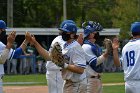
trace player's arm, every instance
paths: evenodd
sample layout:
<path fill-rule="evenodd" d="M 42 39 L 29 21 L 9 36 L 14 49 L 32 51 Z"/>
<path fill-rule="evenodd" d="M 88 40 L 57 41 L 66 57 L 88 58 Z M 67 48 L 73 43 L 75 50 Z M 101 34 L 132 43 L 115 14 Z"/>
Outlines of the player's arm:
<path fill-rule="evenodd" d="M 114 38 L 112 43 L 113 51 L 113 57 L 114 63 L 116 66 L 120 66 L 120 62 L 118 53 L 119 43 L 118 38 Z"/>
<path fill-rule="evenodd" d="M 119 59 L 118 50 L 113 50 L 113 58 L 115 66 L 120 66 L 120 60 Z"/>
<path fill-rule="evenodd" d="M 40 55 L 46 60 L 50 60 L 49 52 L 45 49 L 37 42 L 35 42 L 34 45 Z"/>
<path fill-rule="evenodd" d="M 119 45 L 118 38 L 114 38 L 112 43 L 113 53 L 113 57 L 114 63 L 116 66 L 120 66 L 119 56 L 118 53 L 118 49 Z M 108 56 L 108 54 L 106 50 L 105 53 L 104 53 L 100 56 L 97 58 L 97 62 L 96 65 L 98 65 L 104 62 L 105 60 Z"/>
<path fill-rule="evenodd" d="M 73 65 L 69 64 L 67 67 L 67 70 L 71 70 L 70 71 L 75 73 L 82 74 L 83 73 L 85 68 L 76 66 L 77 65 Z"/>
<path fill-rule="evenodd" d="M 26 32 L 25 35 L 25 39 L 20 46 L 21 47 L 16 48 L 14 51 L 13 57 L 10 58 L 17 58 L 21 55 L 22 55 L 26 48 L 28 43 L 29 43 L 31 37 L 29 32 Z"/>
<path fill-rule="evenodd" d="M 84 49 L 85 53 L 86 59 L 89 65 L 91 65 L 91 67 L 95 67 L 99 65 L 104 62 L 108 55 L 107 53 L 103 53 L 101 56 L 97 57 L 91 50 L 91 46 L 86 44 L 81 47 Z"/>
<path fill-rule="evenodd" d="M 34 45 L 40 55 L 46 60 L 50 60 L 50 56 L 48 51 L 41 46 L 36 40 L 34 36 L 32 36 L 30 43 Z"/>
<path fill-rule="evenodd" d="M 81 46 L 79 47 L 77 47 L 72 50 L 74 52 L 70 52 L 73 53 L 71 55 L 73 63 L 74 64 L 69 64 L 67 68 L 69 70 L 72 72 L 76 73 L 81 74 L 83 73 L 86 66 L 86 61 L 85 57 L 84 52 Z"/>
<path fill-rule="evenodd" d="M 7 44 L 5 48 L 0 55 L 0 64 L 4 64 L 6 60 L 7 58 L 8 60 L 8 57 L 10 50 L 12 47 L 15 40 L 16 34 L 16 33 L 17 32 L 13 31 L 8 35 L 7 40 Z"/>

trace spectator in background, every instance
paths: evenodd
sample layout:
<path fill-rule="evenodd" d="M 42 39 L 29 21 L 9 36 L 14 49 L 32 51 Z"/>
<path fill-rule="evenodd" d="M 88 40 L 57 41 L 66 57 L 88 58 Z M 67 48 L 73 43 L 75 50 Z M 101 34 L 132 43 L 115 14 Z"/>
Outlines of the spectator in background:
<path fill-rule="evenodd" d="M 26 71 L 27 73 L 27 68 L 26 55 L 24 52 L 23 50 L 23 52 L 19 59 L 20 59 L 20 65 L 19 70 L 20 74 L 27 74 Z"/>
<path fill-rule="evenodd" d="M 114 67 L 113 56 L 107 56 L 109 57 L 105 60 L 104 65 L 104 71 L 107 72 L 115 72 L 116 68 L 116 67 L 115 65 Z"/>
<path fill-rule="evenodd" d="M 46 63 L 43 57 L 39 55 L 35 58 L 37 59 L 37 64 L 38 72 L 40 73 L 44 73 L 45 72 L 46 74 L 46 65 L 45 67 Z M 45 41 L 42 41 L 41 44 L 43 48 L 47 50 L 47 45 Z"/>
<path fill-rule="evenodd" d="M 43 64 L 45 60 L 39 55 L 37 57 L 37 63 L 38 73 L 43 73 L 43 69 L 41 68 L 43 68 Z"/>
<path fill-rule="evenodd" d="M 13 58 L 11 61 L 11 73 L 13 74 L 17 74 L 17 58 Z M 17 44 L 18 43 L 14 42 L 13 47 L 13 49 L 16 49 L 17 48 Z"/>
<path fill-rule="evenodd" d="M 26 66 L 27 70 L 26 68 L 26 74 L 29 74 L 31 69 L 31 73 L 35 73 L 36 66 L 35 68 L 36 64 L 36 51 L 34 47 L 34 46 L 29 45 L 29 46 L 26 47 L 26 51 L 23 53 L 27 56 L 26 59 L 26 64 L 27 68 Z"/>

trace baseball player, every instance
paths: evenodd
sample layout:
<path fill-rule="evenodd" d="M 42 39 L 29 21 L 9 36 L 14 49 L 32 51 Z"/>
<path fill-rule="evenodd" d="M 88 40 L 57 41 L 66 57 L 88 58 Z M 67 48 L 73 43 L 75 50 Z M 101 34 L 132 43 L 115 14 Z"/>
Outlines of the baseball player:
<path fill-rule="evenodd" d="M 62 78 L 61 71 L 62 68 L 57 66 L 52 62 L 49 60 L 51 60 L 49 54 L 49 52 L 44 49 L 35 39 L 35 37 L 32 37 L 31 45 L 32 43 L 36 48 L 40 55 L 46 60 L 48 60 L 46 64 L 47 71 L 46 73 L 46 77 L 48 85 L 48 89 L 49 93 L 63 93 L 63 89 L 64 81 Z M 62 38 L 61 33 L 62 35 L 62 31 L 60 31 L 60 35 L 55 38 L 52 42 L 50 49 L 51 49 L 51 48 L 55 42 L 57 42 L 61 45 L 62 49 L 64 44 L 65 44 L 65 42 Z M 71 23 L 75 24 L 75 22 L 71 20 L 64 20 L 61 24 L 59 29 L 63 27 L 66 23 Z"/>
<path fill-rule="evenodd" d="M 2 78 L 4 74 L 4 69 L 3 64 L 5 63 L 6 59 L 10 59 L 9 60 L 13 58 L 17 58 L 18 56 L 22 54 L 23 50 L 25 49 L 30 37 L 29 38 L 26 32 L 26 38 L 23 42 L 20 47 L 14 50 L 12 48 L 16 35 L 16 33 L 17 32 L 13 31 L 8 35 L 7 40 L 7 45 L 4 44 L 0 41 L 0 93 L 3 93 L 2 86 Z M 6 27 L 6 23 L 2 20 L 0 20 L 0 40 L 4 40 L 3 39 L 3 38 L 6 34 L 6 29 L 5 31 Z"/>
<path fill-rule="evenodd" d="M 62 36 L 58 36 L 57 39 L 58 37 L 60 41 L 63 40 L 64 44 L 61 45 L 63 45 L 62 47 L 63 51 L 62 51 L 64 54 L 66 58 L 67 60 L 68 58 L 68 63 L 66 63 L 64 67 L 66 68 L 64 69 L 62 69 L 63 79 L 66 80 L 64 85 L 63 92 L 66 93 L 86 93 L 86 85 L 85 80 L 86 76 L 87 75 L 83 74 L 85 66 L 86 66 L 86 62 L 85 58 L 83 54 L 84 52 L 80 44 L 75 40 L 77 29 L 76 25 L 73 23 L 67 23 L 65 24 L 63 25 L 65 26 L 60 27 L 61 33 Z M 48 52 L 42 47 L 41 46 L 36 40 L 34 36 L 33 35 L 30 43 L 34 45 L 41 56 L 46 60 L 51 60 L 49 54 L 49 52 Z M 53 86 L 53 90 L 54 89 L 57 87 Z M 55 92 L 55 93 L 59 93 L 57 92 L 59 91 Z M 58 70 L 60 71 L 59 67 Z M 58 84 L 58 81 L 57 82 Z"/>
<path fill-rule="evenodd" d="M 101 25 L 98 23 L 92 21 L 88 21 L 84 27 L 83 25 L 84 33 L 84 42 L 82 46 L 83 50 L 84 49 L 86 61 L 87 63 L 86 73 L 87 77 L 87 93 L 102 93 L 102 88 L 101 75 L 103 68 L 102 64 L 108 56 L 108 52 L 106 51 L 102 54 L 101 48 L 95 43 L 99 38 L 99 32 L 97 31 L 101 31 L 103 29 Z"/>
<path fill-rule="evenodd" d="M 48 87 L 49 93 L 63 93 L 63 89 L 64 81 L 62 78 L 61 67 L 56 66 L 53 62 L 49 61 L 47 61 L 46 66 L 47 69 L 46 76 L 48 84 Z M 65 42 L 62 38 L 61 33 L 62 33 L 60 30 L 60 35 L 55 38 L 52 42 L 51 47 L 52 47 L 55 42 L 58 42 L 63 49 L 63 45 L 65 44 Z M 75 25 L 75 22 L 71 20 L 65 20 L 60 24 L 60 28 L 59 29 L 63 27 L 66 23 L 74 23 Z"/>
<path fill-rule="evenodd" d="M 47 70 L 46 75 L 48 85 L 48 89 L 49 93 L 63 93 L 63 86 L 64 82 L 62 78 L 61 72 L 61 68 L 57 66 L 52 62 L 51 61 L 47 61 L 46 66 Z M 59 43 L 61 46 L 62 48 L 65 42 L 62 40 L 62 36 L 57 36 L 52 42 L 51 47 L 55 42 L 59 42 Z"/>
<path fill-rule="evenodd" d="M 71 23 L 67 23 L 61 28 L 60 29 L 62 32 L 62 38 L 66 43 L 63 45 L 62 52 L 64 56 L 67 61 L 64 66 L 64 69 L 62 69 L 62 76 L 65 81 L 64 87 L 63 90 L 64 93 L 86 93 L 86 73 L 85 75 L 84 70 L 86 66 L 86 62 L 85 58 L 83 54 L 84 54 L 84 52 L 80 44 L 75 40 L 77 31 L 77 28 L 75 24 Z"/>
<path fill-rule="evenodd" d="M 131 30 L 133 38 L 123 47 L 122 52 L 121 60 L 122 62 L 124 72 L 125 88 L 125 93 L 140 93 L 139 91 L 140 87 L 140 67 L 139 69 L 140 63 L 140 51 L 139 53 L 140 47 L 140 22 L 135 22 L 131 24 Z M 119 59 L 119 55 L 118 57 L 117 52 L 115 52 L 116 56 L 115 59 L 116 63 L 118 63 L 119 66 L 120 64 Z"/>
<path fill-rule="evenodd" d="M 95 26 L 93 21 L 89 21 L 85 27 L 84 28 L 84 44 L 82 46 L 83 50 L 84 48 L 85 55 L 87 62 L 86 75 L 87 73 L 87 93 L 102 93 L 102 85 L 101 80 L 102 66 L 101 67 L 100 65 L 98 69 L 97 66 L 104 62 L 106 57 L 107 57 L 107 53 L 105 53 L 101 55 L 102 51 L 101 53 L 101 48 L 96 44 L 95 43 L 96 39 L 98 38 L 97 33 L 96 27 L 98 26 Z M 102 28 L 99 29 L 102 30 Z"/>

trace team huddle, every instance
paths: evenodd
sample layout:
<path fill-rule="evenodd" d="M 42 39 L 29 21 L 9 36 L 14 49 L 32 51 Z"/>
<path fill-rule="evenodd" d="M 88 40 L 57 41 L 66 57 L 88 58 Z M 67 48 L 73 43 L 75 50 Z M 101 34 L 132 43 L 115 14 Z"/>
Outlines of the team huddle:
<path fill-rule="evenodd" d="M 77 30 L 78 28 L 73 20 L 64 20 L 61 24 L 59 30 L 60 31 L 58 36 L 53 40 L 51 45 L 49 51 L 45 50 L 37 41 L 35 37 L 31 33 L 27 32 L 25 34 L 25 39 L 21 45 L 20 47 L 15 50 L 12 50 L 12 44 L 13 44 L 16 37 L 16 32 L 14 31 L 9 34 L 7 38 L 7 45 L 4 45 L 1 41 L 0 44 L 1 48 L 0 49 L 0 68 L 3 73 L 0 73 L 1 78 L 0 83 L 0 93 L 2 93 L 2 77 L 4 73 L 3 64 L 5 63 L 6 59 L 11 59 L 15 57 L 20 56 L 26 47 L 29 42 L 32 45 L 34 45 L 38 52 L 47 62 L 46 66 L 47 70 L 46 75 L 48 86 L 48 93 L 102 93 L 102 86 L 101 77 L 103 70 L 103 63 L 110 55 L 113 56 L 114 63 L 116 66 L 120 66 L 120 60 L 122 63 L 124 68 L 125 78 L 125 87 L 126 93 L 136 93 L 140 92 L 138 91 L 140 87 L 139 80 L 140 75 L 136 73 L 138 73 L 140 69 L 139 70 L 138 66 L 140 63 L 138 63 L 139 59 L 139 47 L 140 29 L 140 23 L 138 22 L 133 23 L 131 27 L 132 35 L 134 36 L 123 49 L 122 51 L 122 55 L 121 59 L 118 55 L 118 53 L 119 43 L 118 38 L 114 38 L 112 41 L 108 40 L 105 41 L 106 51 L 102 53 L 102 50 L 100 46 L 96 43 L 96 40 L 99 40 L 100 36 L 99 32 L 103 30 L 103 27 L 98 23 L 91 21 L 86 22 L 82 23 L 83 33 L 79 35 L 77 35 Z M 2 32 L 5 32 L 6 26 L 5 22 L 1 20 L 0 21 L 0 37 L 3 36 Z M 138 46 L 137 49 L 133 47 Z"/>
<path fill-rule="evenodd" d="M 102 53 L 102 49 L 94 42 L 98 39 L 99 39 L 99 31 L 103 31 L 103 27 L 98 23 L 92 21 L 84 22 L 82 25 L 82 26 L 84 30 L 83 37 L 79 35 L 79 37 L 76 36 L 77 30 L 76 23 L 71 20 L 67 20 L 63 21 L 59 29 L 61 34 L 54 39 L 51 46 L 50 51 L 50 55 L 52 62 L 51 62 L 54 66 L 54 64 L 58 67 L 60 67 L 61 71 L 57 69 L 55 69 L 53 76 L 51 76 L 51 73 L 49 74 L 47 75 L 50 75 L 48 81 L 50 80 L 52 81 L 48 83 L 49 90 L 49 93 L 102 93 L 101 72 L 102 74 L 103 68 L 103 63 L 110 53 L 111 49 L 113 48 L 114 52 L 115 53 L 116 52 L 118 53 L 119 52 L 114 50 L 117 50 L 118 48 L 118 42 L 113 42 L 113 47 L 111 42 L 111 48 L 107 46 L 109 48 L 104 52 L 106 53 Z M 63 75 L 59 75 L 59 79 L 54 77 L 58 77 L 58 74 L 55 74 L 58 72 Z M 51 71 L 51 72 L 54 67 L 47 71 L 47 72 Z M 65 80 L 65 83 L 58 83 L 61 82 L 59 81 L 64 82 Z M 63 81 L 61 81 L 60 77 L 61 78 L 63 78 Z M 63 90 L 58 90 L 58 89 L 62 89 Z M 52 66 L 48 66 L 46 67 L 50 67 Z M 51 78 L 51 77 L 53 77 L 55 78 Z M 49 86 L 50 83 L 51 86 Z M 112 53 L 113 55 L 113 50 Z"/>

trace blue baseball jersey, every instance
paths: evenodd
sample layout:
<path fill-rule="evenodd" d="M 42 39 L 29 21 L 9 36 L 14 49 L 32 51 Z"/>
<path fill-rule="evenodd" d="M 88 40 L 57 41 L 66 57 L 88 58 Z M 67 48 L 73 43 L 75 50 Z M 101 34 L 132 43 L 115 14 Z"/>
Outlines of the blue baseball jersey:
<path fill-rule="evenodd" d="M 6 59 L 11 60 L 13 57 L 16 58 L 21 55 L 19 54 L 22 54 L 22 49 L 20 48 L 15 49 L 17 50 L 13 50 L 11 47 L 9 54 Z M 1 42 L 0 43 L 0 55 L 2 53 L 6 46 L 6 45 Z M 4 69 L 3 64 L 0 64 L 0 75 L 3 74 L 4 74 Z"/>
<path fill-rule="evenodd" d="M 98 76 L 99 73 L 95 70 L 97 70 L 97 66 L 98 62 L 97 61 L 98 55 L 96 54 L 102 54 L 100 53 L 95 52 L 99 49 L 94 47 L 96 46 L 93 47 L 91 44 L 86 44 L 88 43 L 82 45 L 83 50 L 84 49 L 86 61 L 88 64 L 86 69 L 87 75 L 88 77 L 93 76 Z M 102 66 L 101 69 L 103 68 Z"/>
<path fill-rule="evenodd" d="M 130 40 L 123 48 L 122 51 L 122 55 L 121 59 L 124 71 L 124 78 L 126 81 L 131 80 L 140 80 L 140 66 L 139 68 L 140 64 L 140 39 L 132 39 L 134 40 Z"/>

